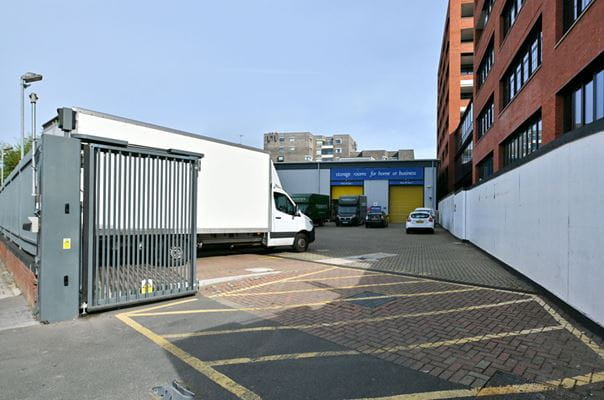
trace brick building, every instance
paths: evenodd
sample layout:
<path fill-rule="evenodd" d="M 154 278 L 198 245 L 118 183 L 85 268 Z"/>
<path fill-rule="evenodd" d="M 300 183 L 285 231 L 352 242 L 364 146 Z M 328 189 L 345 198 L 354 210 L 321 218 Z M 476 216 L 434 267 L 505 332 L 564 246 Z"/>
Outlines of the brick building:
<path fill-rule="evenodd" d="M 531 154 L 570 131 L 604 117 L 604 0 L 476 0 L 474 12 L 474 63 L 473 72 L 474 84 L 473 99 L 467 106 L 456 127 L 452 128 L 450 140 L 443 140 L 439 124 L 438 156 L 441 162 L 439 197 L 453 190 L 472 185 L 507 167 L 512 167 Z M 443 81 L 441 74 L 443 60 L 447 53 L 443 51 L 439 73 L 439 86 Z M 439 119 L 444 101 L 439 94 Z M 446 26 L 451 24 L 448 16 Z M 450 14 L 454 7 L 450 4 Z"/>
<path fill-rule="evenodd" d="M 560 137 L 566 132 L 604 117 L 604 52 L 604 0 L 477 0 L 474 15 L 476 29 L 475 38 L 475 62 L 474 75 L 476 79 L 473 106 L 473 158 L 472 183 L 487 178 L 497 171 L 516 163 L 544 145 Z"/>
<path fill-rule="evenodd" d="M 352 157 L 356 155 L 357 147 L 356 141 L 349 135 L 345 134 L 336 134 L 331 136 L 315 135 L 309 132 L 289 132 L 285 133 L 277 132 L 273 132 L 264 134 L 264 150 L 268 151 L 271 155 L 271 159 L 275 162 L 325 161 L 329 161 Z"/>
<path fill-rule="evenodd" d="M 454 135 L 456 130 L 472 96 L 473 90 L 474 36 L 474 0 L 450 0 L 444 30 L 438 72 L 437 131 L 437 156 L 440 161 L 439 172 L 439 194 L 443 194 L 453 189 L 454 175 L 453 165 L 455 152 Z"/>

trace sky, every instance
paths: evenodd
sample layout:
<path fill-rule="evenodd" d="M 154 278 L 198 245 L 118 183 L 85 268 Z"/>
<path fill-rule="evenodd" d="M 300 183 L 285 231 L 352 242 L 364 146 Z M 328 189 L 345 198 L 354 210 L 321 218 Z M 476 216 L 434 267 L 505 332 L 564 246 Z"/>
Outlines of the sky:
<path fill-rule="evenodd" d="M 359 149 L 415 149 L 416 158 L 435 158 L 436 116 L 436 78 L 447 0 L 304 0 L 120 1 L 4 0 L 0 20 L 0 142 L 15 143 L 19 142 L 19 76 L 28 71 L 41 73 L 45 78 L 27 90 L 38 93 L 38 132 L 42 123 L 54 117 L 58 107 L 77 106 L 262 148 L 263 132 L 309 131 L 316 134 L 350 134 L 356 139 Z M 26 102 L 26 131 L 30 132 L 30 104 Z"/>

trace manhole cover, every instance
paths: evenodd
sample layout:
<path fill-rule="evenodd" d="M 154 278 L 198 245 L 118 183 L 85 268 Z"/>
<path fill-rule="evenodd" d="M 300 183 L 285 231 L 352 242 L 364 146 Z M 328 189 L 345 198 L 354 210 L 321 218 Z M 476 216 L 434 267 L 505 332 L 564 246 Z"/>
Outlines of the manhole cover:
<path fill-rule="evenodd" d="M 350 303 L 370 308 L 375 308 L 387 303 L 388 303 L 394 300 L 391 298 L 374 298 L 377 297 L 386 296 L 381 293 L 370 292 L 366 291 L 361 293 L 347 297 L 349 299 L 357 299 L 359 300 L 350 301 Z"/>

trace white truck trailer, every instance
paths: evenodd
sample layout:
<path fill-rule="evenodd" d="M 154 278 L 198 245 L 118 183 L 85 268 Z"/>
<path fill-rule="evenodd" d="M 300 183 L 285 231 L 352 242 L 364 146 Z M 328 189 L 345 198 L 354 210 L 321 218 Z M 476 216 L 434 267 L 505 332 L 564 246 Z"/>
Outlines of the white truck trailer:
<path fill-rule="evenodd" d="M 300 212 L 297 206 L 283 189 L 268 153 L 258 149 L 186 132 L 80 108 L 60 108 L 59 116 L 44 125 L 44 134 L 67 135 L 81 134 L 127 142 L 132 145 L 164 149 L 176 149 L 203 154 L 198 178 L 197 231 L 198 245 L 215 244 L 261 244 L 268 247 L 283 246 L 292 246 L 295 251 L 305 251 L 315 236 L 313 224 L 309 218 Z M 69 121 L 67 129 L 58 127 L 60 121 Z"/>

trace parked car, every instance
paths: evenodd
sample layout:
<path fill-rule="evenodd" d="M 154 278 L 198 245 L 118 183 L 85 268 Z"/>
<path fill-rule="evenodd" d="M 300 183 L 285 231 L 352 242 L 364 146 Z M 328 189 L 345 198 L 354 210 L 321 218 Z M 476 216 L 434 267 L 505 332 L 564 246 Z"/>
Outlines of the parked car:
<path fill-rule="evenodd" d="M 433 217 L 434 221 L 434 222 L 438 222 L 437 213 L 434 209 L 430 208 L 419 207 L 421 208 L 417 208 L 413 211 L 422 212 L 427 212 Z"/>
<path fill-rule="evenodd" d="M 429 212 L 423 211 L 419 211 L 415 210 L 408 216 L 406 224 L 406 233 L 410 233 L 412 229 L 413 230 L 428 230 L 432 233 L 434 233 L 434 218 Z"/>
<path fill-rule="evenodd" d="M 387 227 L 389 223 L 389 216 L 383 211 L 381 207 L 377 206 L 372 206 L 368 211 L 365 222 L 365 228 L 374 227 Z"/>

